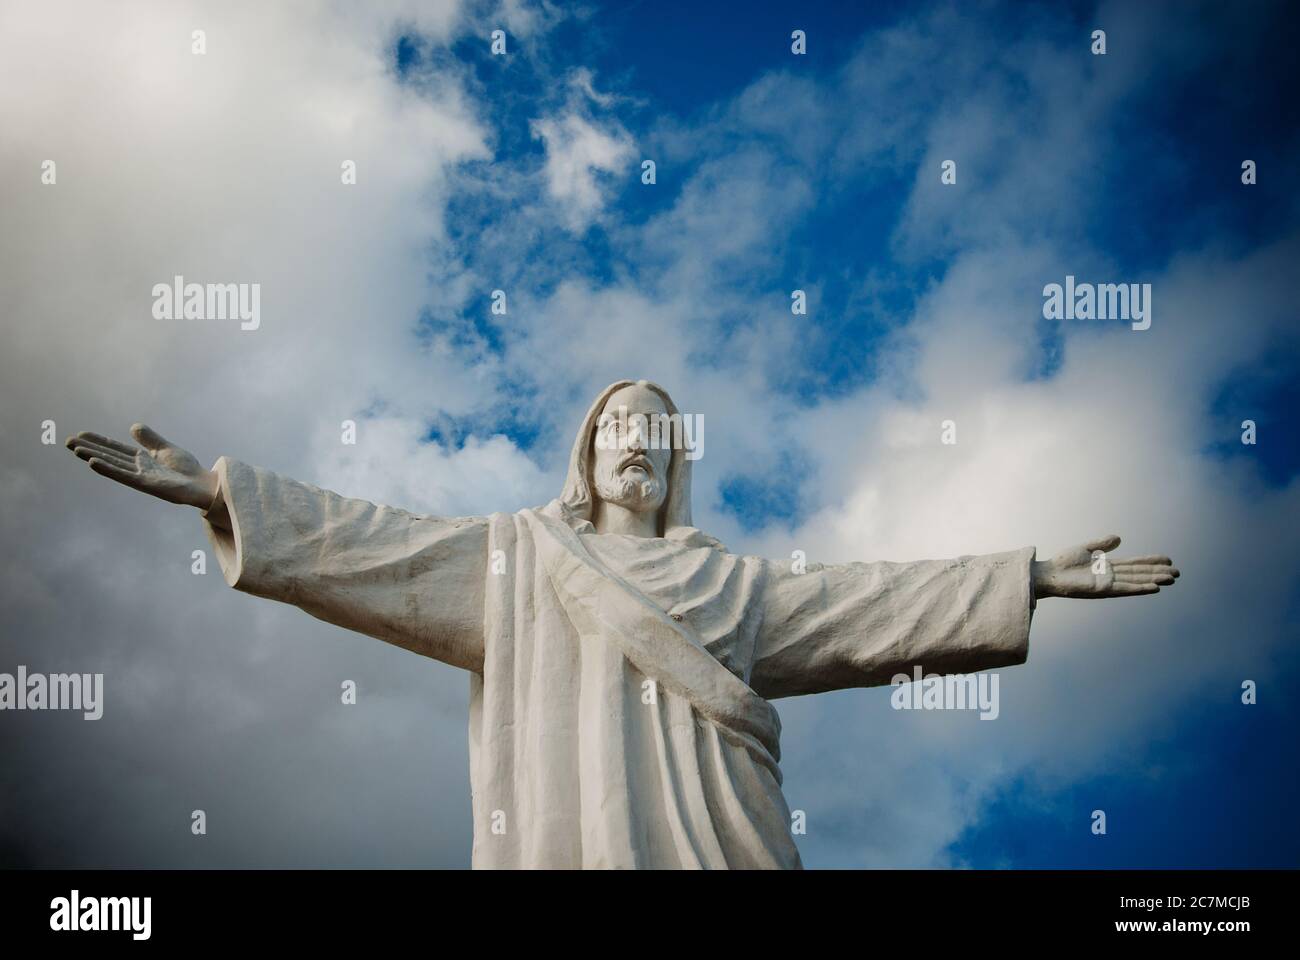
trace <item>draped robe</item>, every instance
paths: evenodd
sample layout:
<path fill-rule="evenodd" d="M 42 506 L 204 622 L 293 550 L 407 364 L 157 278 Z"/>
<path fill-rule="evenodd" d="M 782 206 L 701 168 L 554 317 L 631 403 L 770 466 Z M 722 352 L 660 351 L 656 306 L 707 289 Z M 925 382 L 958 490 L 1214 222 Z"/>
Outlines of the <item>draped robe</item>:
<path fill-rule="evenodd" d="M 874 562 L 806 566 L 735 555 L 693 527 L 676 527 L 660 539 L 601 533 L 554 501 L 545 507 L 471 518 L 435 518 L 345 497 L 224 457 L 216 465 L 220 491 L 204 522 L 228 584 L 244 592 L 296 605 L 316 617 L 465 669 L 471 682 L 469 732 L 475 868 L 747 868 L 800 866 L 778 768 L 780 721 L 769 699 L 888 682 L 919 664 L 926 673 L 965 673 L 1025 662 L 1032 609 L 1031 547 L 1001 554 L 907 563 Z"/>

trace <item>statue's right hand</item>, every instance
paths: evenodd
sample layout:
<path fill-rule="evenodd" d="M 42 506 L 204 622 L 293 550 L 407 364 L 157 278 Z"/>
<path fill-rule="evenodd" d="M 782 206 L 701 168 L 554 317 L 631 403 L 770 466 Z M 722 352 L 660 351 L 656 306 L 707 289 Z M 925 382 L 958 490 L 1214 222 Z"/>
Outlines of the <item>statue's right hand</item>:
<path fill-rule="evenodd" d="M 128 486 L 170 502 L 206 509 L 212 504 L 217 492 L 217 478 L 213 472 L 203 467 L 191 453 L 167 441 L 145 424 L 137 423 L 131 427 L 131 434 L 142 447 L 137 447 L 91 432 L 82 432 L 66 440 L 66 445 L 78 457 L 88 462 L 93 471 Z"/>

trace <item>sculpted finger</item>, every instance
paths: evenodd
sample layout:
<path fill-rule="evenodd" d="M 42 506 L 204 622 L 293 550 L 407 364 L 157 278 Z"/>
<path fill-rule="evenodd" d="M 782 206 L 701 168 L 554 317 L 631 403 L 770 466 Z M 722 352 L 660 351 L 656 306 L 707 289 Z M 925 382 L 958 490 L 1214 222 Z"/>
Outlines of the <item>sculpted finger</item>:
<path fill-rule="evenodd" d="M 1116 573 L 1115 582 L 1144 584 L 1153 583 L 1166 586 L 1174 583 L 1174 576 L 1169 573 L 1163 572 L 1159 573 L 1146 573 L 1126 574 Z"/>
<path fill-rule="evenodd" d="M 1117 566 L 1131 564 L 1144 564 L 1170 566 L 1173 563 L 1169 557 L 1161 555 L 1150 555 L 1137 557 L 1120 559 L 1113 562 Z"/>
<path fill-rule="evenodd" d="M 128 460 L 134 460 L 137 449 L 133 449 L 128 452 L 107 444 L 79 437 L 69 438 L 66 445 L 74 452 L 79 449 L 101 450 L 113 456 Z"/>
<path fill-rule="evenodd" d="M 1152 577 L 1166 576 L 1171 579 L 1176 579 L 1181 575 L 1178 569 L 1170 566 L 1156 565 L 1125 565 L 1116 564 L 1112 567 L 1116 575 L 1134 575 Z"/>
<path fill-rule="evenodd" d="M 68 439 L 64 444 L 70 448 L 82 442 L 88 442 L 131 456 L 137 452 L 137 448 L 133 446 L 93 432 L 83 431 Z"/>
<path fill-rule="evenodd" d="M 1117 581 L 1111 585 L 1111 596 L 1134 596 L 1158 593 L 1160 588 L 1156 583 L 1133 583 Z"/>
<path fill-rule="evenodd" d="M 1141 564 L 1117 561 L 1111 565 L 1116 573 L 1172 573 L 1174 569 L 1168 565 Z"/>
<path fill-rule="evenodd" d="M 87 445 L 79 445 L 73 451 L 76 456 L 88 462 L 93 459 L 98 459 L 133 473 L 137 472 L 135 463 L 133 458 L 128 458 L 118 453 Z"/>
<path fill-rule="evenodd" d="M 140 477 L 134 470 L 127 470 L 97 458 L 91 458 L 88 465 L 97 473 L 133 487 Z"/>
<path fill-rule="evenodd" d="M 1108 552 L 1119 546 L 1121 539 L 1118 535 L 1110 535 L 1095 540 L 1085 545 L 1085 549 L 1091 552 L 1097 551 Z"/>
<path fill-rule="evenodd" d="M 148 450 L 152 451 L 168 445 L 168 441 L 147 425 L 143 423 L 136 423 L 131 426 L 131 434 L 138 442 Z"/>

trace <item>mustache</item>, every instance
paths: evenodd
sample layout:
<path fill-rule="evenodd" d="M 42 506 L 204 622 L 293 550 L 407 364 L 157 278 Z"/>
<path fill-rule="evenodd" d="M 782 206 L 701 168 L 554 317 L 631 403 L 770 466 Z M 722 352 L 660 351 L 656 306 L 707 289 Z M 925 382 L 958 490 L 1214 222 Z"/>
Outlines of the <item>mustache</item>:
<path fill-rule="evenodd" d="M 619 474 L 628 467 L 634 465 L 642 467 L 648 474 L 654 472 L 652 465 L 647 457 L 639 453 L 624 456 L 618 463 Z"/>

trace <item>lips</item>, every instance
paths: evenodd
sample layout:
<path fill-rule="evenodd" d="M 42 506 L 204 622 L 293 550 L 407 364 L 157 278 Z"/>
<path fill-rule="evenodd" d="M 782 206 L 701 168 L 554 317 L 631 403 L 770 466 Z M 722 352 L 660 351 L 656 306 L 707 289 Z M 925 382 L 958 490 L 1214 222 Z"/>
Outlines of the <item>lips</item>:
<path fill-rule="evenodd" d="M 649 460 L 642 456 L 638 455 L 630 458 L 620 465 L 620 473 L 629 468 L 635 466 L 641 467 L 647 474 L 651 472 L 651 468 Z"/>

